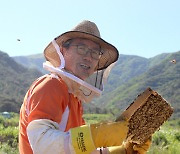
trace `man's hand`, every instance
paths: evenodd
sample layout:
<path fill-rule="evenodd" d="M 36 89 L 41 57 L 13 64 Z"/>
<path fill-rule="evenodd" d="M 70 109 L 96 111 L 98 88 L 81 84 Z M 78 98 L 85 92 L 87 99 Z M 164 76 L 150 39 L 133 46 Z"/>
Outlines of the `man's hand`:
<path fill-rule="evenodd" d="M 92 138 L 96 147 L 101 147 L 116 146 L 121 145 L 124 140 L 126 139 L 128 130 L 128 122 L 126 121 L 120 121 L 118 122 L 103 123 L 95 124 L 90 125 L 91 132 Z"/>
<path fill-rule="evenodd" d="M 80 153 L 78 154 L 85 153 L 89 153 L 96 149 L 96 148 L 101 147 L 117 146 L 122 144 L 125 139 L 126 139 L 128 130 L 128 122 L 126 121 L 120 121 L 118 122 L 100 123 L 96 124 L 86 125 L 83 126 L 70 129 L 71 138 L 72 144 L 76 153 Z"/>
<path fill-rule="evenodd" d="M 104 149 L 103 150 L 102 154 L 145 154 L 148 150 L 150 147 L 151 143 L 151 139 L 152 138 L 148 139 L 145 143 L 140 145 L 130 142 L 126 142 L 122 145 L 120 146 L 116 146 L 108 147 Z"/>
<path fill-rule="evenodd" d="M 126 142 L 124 146 L 126 150 L 127 154 L 145 154 L 148 150 L 149 149 L 152 142 L 152 137 L 150 137 L 145 143 L 140 145 L 135 143 L 130 142 Z"/>

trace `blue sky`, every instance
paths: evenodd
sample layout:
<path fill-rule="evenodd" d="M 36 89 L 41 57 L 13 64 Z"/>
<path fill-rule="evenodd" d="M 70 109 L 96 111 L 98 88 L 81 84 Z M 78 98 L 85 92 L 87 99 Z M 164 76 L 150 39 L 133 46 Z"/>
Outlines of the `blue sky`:
<path fill-rule="evenodd" d="M 76 1 L 70 0 L 33 0 L 29 1 L 23 0 L 0 0 L 0 50 L 9 54 L 9 56 L 14 56 L 29 55 L 41 53 L 51 40 L 62 33 L 71 29 L 79 22 L 85 19 L 90 20 L 96 23 L 100 30 L 102 38 L 116 46 L 121 54 L 132 55 L 136 55 L 148 58 L 164 53 L 175 52 L 180 50 L 180 0 L 93 0 L 89 1 L 77 0 Z M 18 38 L 22 41 L 17 41 Z"/>

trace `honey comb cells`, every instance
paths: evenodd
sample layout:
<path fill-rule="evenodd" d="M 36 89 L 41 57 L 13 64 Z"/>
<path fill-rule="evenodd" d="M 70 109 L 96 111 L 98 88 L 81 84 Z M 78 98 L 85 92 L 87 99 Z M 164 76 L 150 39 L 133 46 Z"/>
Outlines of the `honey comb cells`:
<path fill-rule="evenodd" d="M 160 127 L 164 122 L 168 120 L 172 114 L 173 113 L 173 109 L 169 103 L 159 94 L 155 91 L 150 88 L 147 88 L 144 92 L 137 96 L 133 103 L 131 103 L 129 107 L 115 120 L 118 121 L 125 119 L 129 121 L 129 129 L 127 137 L 127 140 L 139 144 L 145 143 L 149 137 L 151 137 Z"/>
<path fill-rule="evenodd" d="M 129 139 L 136 143 L 140 144 L 145 142 L 154 132 L 158 130 L 163 123 L 172 115 L 173 111 L 172 107 L 157 93 L 154 94 L 156 95 L 152 94 L 148 97 L 146 101 L 142 106 L 137 109 L 131 117 L 129 121 L 129 126 L 128 139 Z"/>

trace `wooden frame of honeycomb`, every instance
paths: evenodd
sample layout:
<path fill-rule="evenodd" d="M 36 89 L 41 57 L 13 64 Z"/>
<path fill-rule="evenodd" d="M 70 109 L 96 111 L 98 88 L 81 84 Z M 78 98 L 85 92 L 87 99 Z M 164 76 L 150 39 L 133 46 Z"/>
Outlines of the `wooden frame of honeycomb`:
<path fill-rule="evenodd" d="M 167 101 L 160 95 L 155 91 L 149 88 L 147 88 L 142 94 L 138 95 L 134 102 L 115 120 L 118 121 L 124 119 L 128 120 L 129 122 L 129 129 L 127 137 L 127 140 L 129 140 L 135 143 L 140 144 L 145 143 L 148 138 L 159 129 L 162 124 L 172 115 L 173 111 L 173 109 Z"/>

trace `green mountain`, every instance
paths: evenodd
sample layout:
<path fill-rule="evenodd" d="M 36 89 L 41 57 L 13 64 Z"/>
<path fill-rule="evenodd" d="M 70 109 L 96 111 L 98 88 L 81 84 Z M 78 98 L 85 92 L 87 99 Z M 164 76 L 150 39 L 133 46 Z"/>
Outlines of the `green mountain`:
<path fill-rule="evenodd" d="M 147 71 L 148 68 L 152 66 L 161 62 L 168 54 L 162 54 L 160 55 L 159 55 L 150 59 L 145 58 L 137 56 L 127 55 L 120 55 L 120 57 L 116 64 L 116 68 L 115 66 L 112 71 L 108 80 L 108 84 L 106 85 L 105 92 L 108 92 L 113 90 L 114 89 L 127 82 L 131 79 L 142 74 Z M 43 54 L 35 54 L 37 55 L 23 56 L 19 56 L 13 57 L 14 60 L 19 63 L 26 67 L 31 68 L 35 68 L 42 72 L 42 73 L 46 73 L 48 72 L 44 70 L 42 64 L 45 60 Z M 117 83 L 118 80 L 118 85 Z"/>
<path fill-rule="evenodd" d="M 135 99 L 138 94 L 142 92 L 148 87 L 150 87 L 155 90 L 163 96 L 167 101 L 171 103 L 174 108 L 174 117 L 178 117 L 180 114 L 180 106 L 178 106 L 180 98 L 180 66 L 180 51 L 173 53 L 164 53 L 151 58 L 147 58 L 131 55 L 121 55 L 115 66 L 112 70 L 108 79 L 108 83 L 105 86 L 105 90 L 100 98 L 96 99 L 90 104 L 85 104 L 85 112 L 93 112 L 100 113 L 105 112 L 103 113 L 111 112 L 114 114 L 118 114 L 122 111 Z M 22 64 L 31 68 L 35 67 L 41 71 L 42 71 L 42 63 L 44 60 L 43 54 L 39 54 L 37 55 L 27 56 L 13 57 L 18 63 Z M 176 64 L 170 61 L 174 60 L 172 59 L 176 59 Z"/>
<path fill-rule="evenodd" d="M 99 107 L 102 106 L 111 109 L 116 113 L 121 111 L 128 107 L 129 104 L 133 102 L 133 101 L 139 93 L 143 92 L 147 87 L 151 87 L 154 91 L 155 90 L 163 96 L 174 108 L 174 117 L 178 117 L 180 114 L 180 105 L 179 107 L 180 99 L 180 51 L 175 53 L 169 54 L 163 54 L 147 60 L 143 59 L 144 60 L 144 64 L 138 64 L 143 70 L 145 72 L 141 73 L 139 70 L 139 75 L 132 76 L 130 75 L 134 75 L 131 73 L 128 75 L 132 78 L 122 84 L 118 77 L 116 78 L 113 77 L 112 84 L 113 85 L 117 84 L 118 86 L 112 90 L 108 92 L 103 93 L 103 96 L 99 98 L 96 102 L 96 103 Z M 138 65 L 134 65 L 130 68 L 133 69 L 139 69 Z M 116 65 L 116 70 L 120 65 L 121 67 L 123 62 L 118 62 L 120 63 Z M 171 62 L 174 59 L 176 59 L 176 64 Z M 111 76 L 114 76 L 113 72 Z M 123 77 L 121 76 L 121 74 L 119 78 Z M 110 79 L 111 81 L 111 77 L 110 75 Z M 127 64 L 128 66 L 128 61 Z"/>
<path fill-rule="evenodd" d="M 43 65 L 42 65 L 45 60 L 44 56 L 42 55 L 44 54 L 34 54 L 36 55 L 22 56 L 16 56 L 12 58 L 16 61 L 16 62 L 21 64 L 26 67 L 30 68 L 34 68 L 39 70 L 40 71 L 45 74 L 46 73 L 48 73 L 43 69 Z"/>
<path fill-rule="evenodd" d="M 42 75 L 43 74 L 35 69 L 30 69 L 26 68 L 14 61 L 14 59 L 10 57 L 5 53 L 1 51 L 0 52 L 0 112 L 6 111 L 19 112 L 19 109 L 22 103 L 24 95 L 25 95 L 26 91 L 34 79 Z"/>
<path fill-rule="evenodd" d="M 112 70 L 109 77 L 108 82 L 105 86 L 105 90 L 100 98 L 94 101 L 90 104 L 85 104 L 85 112 L 106 112 L 110 110 L 114 113 L 118 113 L 125 109 L 136 97 L 140 93 L 148 87 L 150 87 L 155 90 L 159 92 L 162 96 L 170 102 L 174 108 L 174 114 L 176 118 L 179 114 L 180 108 L 178 107 L 180 90 L 180 82 L 179 78 L 180 76 L 179 65 L 180 57 L 179 59 L 180 52 L 173 53 L 164 53 L 148 59 L 147 58 L 131 55 L 121 55 L 116 65 Z M 22 64 L 24 59 L 29 62 L 27 66 L 32 66 L 36 67 L 40 70 L 42 70 L 42 61 L 44 61 L 43 54 L 38 55 L 23 57 L 24 56 L 18 57 L 14 57 L 16 61 L 20 62 Z M 169 61 L 176 59 L 177 63 L 175 64 Z M 40 63 L 35 59 L 41 58 Z"/>

